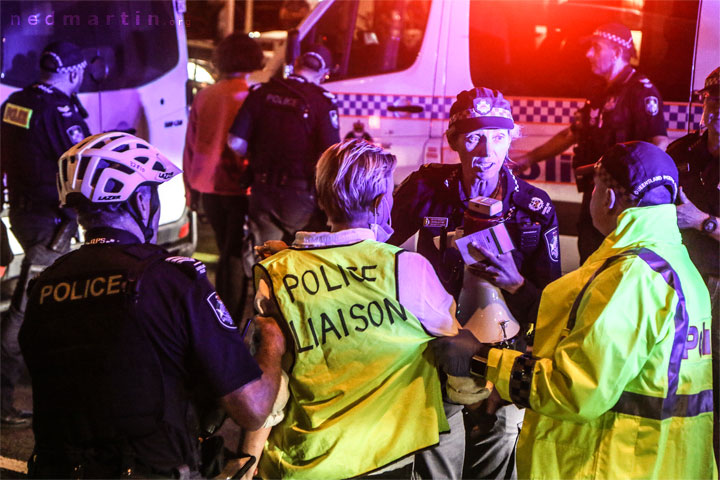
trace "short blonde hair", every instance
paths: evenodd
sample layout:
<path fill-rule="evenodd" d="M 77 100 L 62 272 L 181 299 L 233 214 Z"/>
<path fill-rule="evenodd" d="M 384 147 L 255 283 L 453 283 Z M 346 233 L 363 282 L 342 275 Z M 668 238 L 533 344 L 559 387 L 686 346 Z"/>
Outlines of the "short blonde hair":
<path fill-rule="evenodd" d="M 316 186 L 318 203 L 331 221 L 338 222 L 348 221 L 370 211 L 374 199 L 379 195 L 387 193 L 387 178 L 391 176 L 397 162 L 395 156 L 375 145 L 359 139 L 353 139 L 336 144 L 328 148 L 322 155 L 316 167 Z"/>

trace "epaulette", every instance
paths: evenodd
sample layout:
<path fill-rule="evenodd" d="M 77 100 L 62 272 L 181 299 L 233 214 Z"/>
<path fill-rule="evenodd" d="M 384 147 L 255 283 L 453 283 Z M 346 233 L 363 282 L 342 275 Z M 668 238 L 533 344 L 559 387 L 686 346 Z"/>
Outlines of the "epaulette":
<path fill-rule="evenodd" d="M 190 257 L 176 256 L 170 256 L 165 258 L 165 262 L 170 263 L 175 265 L 189 277 L 194 279 L 206 275 L 206 266 L 200 261 Z"/>
<path fill-rule="evenodd" d="M 639 75 L 636 80 L 641 84 L 642 84 L 644 88 L 653 88 L 653 85 L 649 78 L 643 75 Z"/>
<path fill-rule="evenodd" d="M 309 82 L 303 77 L 299 75 L 293 74 L 289 74 L 286 79 L 296 81 L 300 83 L 312 83 L 310 82 Z"/>
<path fill-rule="evenodd" d="M 250 92 L 253 92 L 261 88 L 264 84 L 262 83 L 257 83 L 250 86 L 249 89 Z"/>
<path fill-rule="evenodd" d="M 55 93 L 54 89 L 51 87 L 47 85 L 41 83 L 33 84 L 33 88 L 35 88 L 43 92 L 48 94 L 52 94 Z"/>
<path fill-rule="evenodd" d="M 331 100 L 335 100 L 336 98 L 336 97 L 333 93 L 323 89 L 323 95 L 327 98 Z"/>

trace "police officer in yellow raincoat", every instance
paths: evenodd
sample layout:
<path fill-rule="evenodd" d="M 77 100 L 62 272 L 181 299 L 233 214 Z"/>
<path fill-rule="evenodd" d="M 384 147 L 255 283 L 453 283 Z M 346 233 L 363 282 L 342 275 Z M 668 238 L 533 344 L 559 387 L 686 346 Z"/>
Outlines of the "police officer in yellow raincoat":
<path fill-rule="evenodd" d="M 594 167 L 595 187 L 590 205 L 594 226 L 607 236 L 596 252 L 577 270 L 546 286 L 540 301 L 533 354 L 495 348 L 479 343 L 470 333 L 462 330 L 458 336 L 438 339 L 433 342 L 441 364 L 451 374 L 480 374 L 494 384 L 495 394 L 527 409 L 517 453 L 519 478 L 717 478 L 711 443 L 713 422 L 709 294 L 689 257 L 678 230 L 675 206 L 678 173 L 670 156 L 645 141 L 614 145 Z M 491 269 L 513 268 L 514 263 L 488 253 Z"/>

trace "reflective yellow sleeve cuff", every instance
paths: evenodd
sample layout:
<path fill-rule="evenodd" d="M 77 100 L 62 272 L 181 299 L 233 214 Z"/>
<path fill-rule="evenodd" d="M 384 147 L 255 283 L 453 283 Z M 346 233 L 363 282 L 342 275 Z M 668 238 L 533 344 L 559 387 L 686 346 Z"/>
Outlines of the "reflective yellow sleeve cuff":
<path fill-rule="evenodd" d="M 509 390 L 509 384 L 511 372 L 516 358 L 523 354 L 520 352 L 508 349 L 498 349 L 494 348 L 490 350 L 488 357 L 488 364 L 487 379 L 492 382 L 500 395 L 504 400 L 511 401 Z"/>

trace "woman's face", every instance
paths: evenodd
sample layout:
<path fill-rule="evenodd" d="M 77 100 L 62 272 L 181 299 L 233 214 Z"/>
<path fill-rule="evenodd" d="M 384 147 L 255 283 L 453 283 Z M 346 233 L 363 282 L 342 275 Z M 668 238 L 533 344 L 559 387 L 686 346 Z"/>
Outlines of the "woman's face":
<path fill-rule="evenodd" d="M 458 135 L 455 146 L 465 169 L 469 168 L 480 180 L 489 180 L 496 177 L 507 156 L 511 143 L 510 132 L 505 129 L 479 129 L 474 131 Z"/>

